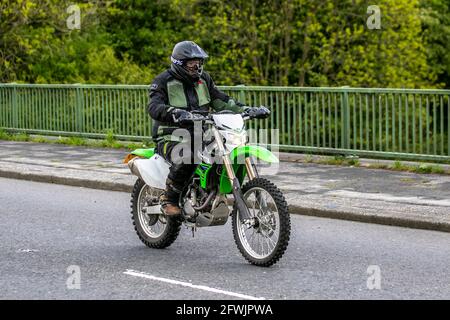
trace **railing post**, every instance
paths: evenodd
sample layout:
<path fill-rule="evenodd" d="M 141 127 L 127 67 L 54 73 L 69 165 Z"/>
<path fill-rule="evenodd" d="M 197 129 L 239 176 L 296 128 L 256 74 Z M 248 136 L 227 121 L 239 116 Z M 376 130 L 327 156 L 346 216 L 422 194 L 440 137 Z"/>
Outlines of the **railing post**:
<path fill-rule="evenodd" d="M 244 90 L 240 90 L 239 93 L 239 102 L 242 102 L 240 103 L 246 104 L 245 99 L 246 101 L 245 97 L 245 93 Z M 243 84 L 239 85 L 235 86 L 237 87 L 245 87 L 245 85 Z"/>
<path fill-rule="evenodd" d="M 14 129 L 18 129 L 18 101 L 17 92 L 17 88 L 15 85 L 15 83 L 13 83 L 14 85 L 13 91 L 12 108 L 12 126 Z"/>
<path fill-rule="evenodd" d="M 74 84 L 77 86 L 76 89 L 75 101 L 76 113 L 76 126 L 77 132 L 79 132 L 80 133 L 84 131 L 83 110 L 83 101 L 82 88 L 79 86 L 82 84 Z"/>
<path fill-rule="evenodd" d="M 343 109 L 343 120 L 342 141 L 341 139 L 343 148 L 348 149 L 350 149 L 350 115 L 349 100 L 347 88 L 349 88 L 349 86 L 342 86 L 344 89 L 342 97 L 343 99 L 342 103 Z"/>

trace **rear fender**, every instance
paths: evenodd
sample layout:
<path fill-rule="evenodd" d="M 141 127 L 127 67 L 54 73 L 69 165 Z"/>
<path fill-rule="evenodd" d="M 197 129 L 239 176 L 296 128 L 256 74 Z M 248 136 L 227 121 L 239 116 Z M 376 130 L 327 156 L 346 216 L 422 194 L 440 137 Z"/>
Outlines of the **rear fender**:
<path fill-rule="evenodd" d="M 142 158 L 146 158 L 148 159 L 152 157 L 155 153 L 155 148 L 150 148 L 148 149 L 137 149 L 131 152 L 131 154 L 142 157 Z"/>
<path fill-rule="evenodd" d="M 133 174 L 143 179 L 145 183 L 151 187 L 158 189 L 165 189 L 167 176 L 169 175 L 170 165 L 164 158 L 157 154 L 156 155 L 154 147 L 149 149 L 137 149 L 133 151 L 126 157 L 124 161 L 128 166 Z"/>

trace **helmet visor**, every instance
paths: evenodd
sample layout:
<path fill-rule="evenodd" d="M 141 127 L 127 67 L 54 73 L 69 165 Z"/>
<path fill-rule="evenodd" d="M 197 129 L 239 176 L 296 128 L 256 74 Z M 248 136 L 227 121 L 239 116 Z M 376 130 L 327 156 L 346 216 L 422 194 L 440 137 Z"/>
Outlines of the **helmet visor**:
<path fill-rule="evenodd" d="M 183 66 L 185 69 L 189 74 L 191 76 L 196 77 L 194 76 L 199 76 L 202 74 L 204 61 L 203 59 L 192 59 L 184 61 Z"/>

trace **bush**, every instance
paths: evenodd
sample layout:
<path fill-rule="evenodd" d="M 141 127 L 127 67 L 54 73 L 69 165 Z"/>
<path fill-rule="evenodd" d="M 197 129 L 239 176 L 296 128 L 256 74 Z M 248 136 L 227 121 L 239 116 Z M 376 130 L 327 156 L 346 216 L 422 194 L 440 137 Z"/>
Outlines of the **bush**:
<path fill-rule="evenodd" d="M 6 132 L 3 128 L 0 128 L 0 140 L 10 140 L 11 138 L 10 134 Z"/>
<path fill-rule="evenodd" d="M 30 136 L 26 133 L 19 133 L 14 135 L 14 141 L 30 141 Z"/>
<path fill-rule="evenodd" d="M 431 173 L 431 166 L 429 165 L 423 164 L 421 164 L 415 168 L 415 172 L 420 173 Z"/>

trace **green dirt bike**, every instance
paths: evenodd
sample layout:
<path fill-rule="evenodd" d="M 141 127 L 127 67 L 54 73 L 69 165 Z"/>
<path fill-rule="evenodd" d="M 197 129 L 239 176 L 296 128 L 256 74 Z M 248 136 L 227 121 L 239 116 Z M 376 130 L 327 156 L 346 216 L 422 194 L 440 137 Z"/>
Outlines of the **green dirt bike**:
<path fill-rule="evenodd" d="M 209 115 L 193 114 L 191 122 L 201 122 L 202 128 L 209 128 L 212 139 L 203 145 L 199 154 L 201 161 L 179 198 L 179 205 L 182 210 L 182 216 L 170 217 L 163 214 L 159 202 L 159 198 L 165 187 L 165 183 L 171 164 L 156 153 L 154 149 L 138 149 L 130 153 L 125 160 L 133 174 L 138 177 L 132 192 L 131 207 L 132 220 L 137 234 L 143 243 L 151 248 L 166 248 L 175 241 L 183 224 L 192 229 L 193 235 L 196 228 L 224 225 L 231 214 L 234 239 L 241 253 L 250 263 L 260 266 L 270 266 L 277 262 L 285 252 L 290 238 L 290 217 L 284 194 L 269 180 L 259 177 L 253 158 L 269 163 L 278 163 L 278 158 L 270 151 L 260 146 L 247 145 L 247 134 L 243 121 L 251 118 L 247 113 L 235 114 L 224 111 Z M 248 181 L 244 184 L 246 177 Z"/>

